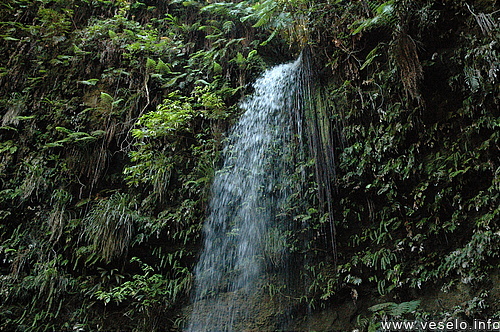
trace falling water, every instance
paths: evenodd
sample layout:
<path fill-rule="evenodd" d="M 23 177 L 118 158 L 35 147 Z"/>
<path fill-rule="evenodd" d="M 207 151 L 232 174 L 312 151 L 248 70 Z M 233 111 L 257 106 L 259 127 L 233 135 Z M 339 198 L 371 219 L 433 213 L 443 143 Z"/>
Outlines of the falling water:
<path fill-rule="evenodd" d="M 279 271 L 287 266 L 286 232 L 290 226 L 283 213 L 284 205 L 292 190 L 291 176 L 294 172 L 293 157 L 294 128 L 301 127 L 297 123 L 296 110 L 300 94 L 301 57 L 295 62 L 277 66 L 267 71 L 254 85 L 255 92 L 240 105 L 245 112 L 231 131 L 223 152 L 224 165 L 216 175 L 212 186 L 210 212 L 204 227 L 204 248 L 195 270 L 196 279 L 193 310 L 187 331 L 237 331 L 242 322 L 248 319 L 255 305 L 257 290 L 265 275 L 270 270 Z"/>

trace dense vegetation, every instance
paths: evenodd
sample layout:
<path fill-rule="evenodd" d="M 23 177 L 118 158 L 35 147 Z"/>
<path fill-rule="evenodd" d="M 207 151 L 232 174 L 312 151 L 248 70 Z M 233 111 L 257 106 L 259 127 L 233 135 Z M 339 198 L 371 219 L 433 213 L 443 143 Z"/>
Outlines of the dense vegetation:
<path fill-rule="evenodd" d="M 406 316 L 423 318 L 500 318 L 499 293 L 500 206 L 499 8 L 497 1 L 299 0 L 221 2 L 165 0 L 4 0 L 0 6 L 0 159 L 0 331 L 102 330 L 168 330 L 182 327 L 192 285 L 192 268 L 197 256 L 210 185 L 226 130 L 239 116 L 238 101 L 252 90 L 250 84 L 266 67 L 292 59 L 306 46 L 311 55 L 318 101 L 309 120 L 318 127 L 315 159 L 297 165 L 297 173 L 306 174 L 306 182 L 287 212 L 302 227 L 288 235 L 292 253 L 307 257 L 295 271 L 307 283 L 295 300 L 294 319 L 305 317 L 305 306 L 318 310 L 354 306 L 339 322 L 341 331 L 354 326 L 374 330 L 382 317 Z M 273 297 L 284 296 L 269 285 Z"/>

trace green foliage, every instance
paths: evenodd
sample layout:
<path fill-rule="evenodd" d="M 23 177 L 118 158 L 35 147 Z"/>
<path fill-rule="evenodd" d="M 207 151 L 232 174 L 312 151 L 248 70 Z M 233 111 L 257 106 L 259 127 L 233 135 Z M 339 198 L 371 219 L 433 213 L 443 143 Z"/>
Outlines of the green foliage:
<path fill-rule="evenodd" d="M 285 264 L 286 250 L 286 234 L 281 230 L 277 228 L 271 228 L 266 237 L 264 252 L 264 258 L 267 264 L 277 267 L 281 266 Z"/>
<path fill-rule="evenodd" d="M 467 284 L 477 282 L 486 277 L 482 272 L 483 269 L 488 269 L 492 267 L 489 262 L 499 256 L 500 240 L 500 234 L 489 231 L 478 231 L 472 235 L 471 241 L 467 243 L 465 247 L 457 249 L 446 256 L 438 271 L 443 276 L 447 276 L 451 273 L 458 274 L 462 283 Z"/>
<path fill-rule="evenodd" d="M 189 122 L 193 116 L 193 111 L 191 105 L 188 101 L 178 100 L 166 99 L 158 106 L 156 111 L 150 112 L 141 116 L 136 125 L 143 127 L 140 129 L 134 129 L 131 134 L 136 138 L 142 139 L 147 138 L 155 138 L 173 134 L 179 131 L 185 131 L 189 129 Z M 171 93 L 170 98 L 174 97 L 175 95 Z"/>
<path fill-rule="evenodd" d="M 214 92 L 212 87 L 208 85 L 202 87 L 198 85 L 195 89 L 194 94 L 196 98 L 196 102 L 204 108 L 201 111 L 202 116 L 209 119 L 216 120 L 224 120 L 228 118 L 231 114 L 223 100 L 219 95 Z M 238 56 L 242 54 L 239 52 Z M 245 61 L 244 59 L 241 61 Z"/>
<path fill-rule="evenodd" d="M 185 296 L 190 288 L 191 278 L 191 274 L 187 268 L 174 265 L 171 273 L 175 279 L 166 278 L 162 275 L 154 272 L 152 267 L 142 262 L 136 257 L 132 257 L 131 263 L 139 263 L 143 274 L 137 274 L 133 275 L 132 280 L 122 282 L 108 291 L 100 290 L 96 291 L 94 295 L 97 299 L 103 301 L 105 305 L 113 301 L 118 304 L 126 301 L 131 309 L 128 314 L 135 315 L 136 311 L 141 312 L 148 311 L 148 318 L 153 319 L 152 314 L 157 314 L 157 312 L 151 312 L 150 309 L 157 307 L 167 308 L 171 306 L 178 300 L 179 296 Z M 165 304 L 165 299 L 169 300 Z"/>
<path fill-rule="evenodd" d="M 53 43 L 57 43 L 66 39 L 65 35 L 69 32 L 71 23 L 69 19 L 74 12 L 70 9 L 61 8 L 59 11 L 49 8 L 39 8 L 37 15 L 40 21 L 40 26 L 36 26 L 38 27 L 43 39 L 50 37 Z"/>
<path fill-rule="evenodd" d="M 127 251 L 133 236 L 134 224 L 140 220 L 140 217 L 136 211 L 137 209 L 136 203 L 127 194 L 115 193 L 109 197 L 100 199 L 93 205 L 89 213 L 83 221 L 86 236 L 92 244 L 95 252 L 107 262 L 114 258 L 122 256 Z"/>
<path fill-rule="evenodd" d="M 163 330 L 173 328 L 191 287 L 191 270 L 200 242 L 210 183 L 217 165 L 223 134 L 238 114 L 235 105 L 250 90 L 249 84 L 270 63 L 283 62 L 304 45 L 309 44 L 316 72 L 313 80 L 326 88 L 317 112 L 307 120 L 316 123 L 323 151 L 334 154 L 337 164 L 327 166 L 331 174 L 318 181 L 313 168 L 326 165 L 316 158 L 298 163 L 294 179 L 297 187 L 282 217 L 295 221 L 293 230 L 271 230 L 265 256 L 273 269 L 284 258 L 279 246 L 286 241 L 299 282 L 292 300 L 316 306 L 352 300 L 370 308 L 372 318 L 419 316 L 413 294 L 436 287 L 451 291 L 453 286 L 467 284 L 478 291 L 460 307 L 443 309 L 441 316 L 487 317 L 495 307 L 495 292 L 487 293 L 492 272 L 498 268 L 499 214 L 498 28 L 495 4 L 485 1 L 427 2 L 422 7 L 408 1 L 260 1 L 218 2 L 71 0 L 6 0 L 0 7 L 0 113 L 2 117 L 0 131 L 0 329 L 42 331 L 87 329 Z M 317 195 L 329 180 L 333 209 L 326 214 Z M 330 245 L 331 225 L 337 230 L 338 262 L 334 264 Z M 289 291 L 271 283 L 266 287 L 274 297 Z M 374 307 L 367 298 L 382 296 L 391 301 Z M 375 327 L 366 317 L 366 326 Z"/>
<path fill-rule="evenodd" d="M 173 164 L 171 158 L 161 153 L 156 152 L 151 149 L 151 145 L 141 144 L 139 150 L 131 152 L 131 162 L 136 163 L 124 169 L 125 179 L 129 186 L 137 186 L 142 183 L 150 183 L 153 187 L 153 192 L 162 195 L 167 189 L 170 181 L 171 173 L 173 169 Z"/>
<path fill-rule="evenodd" d="M 109 311 L 116 317 L 126 313 L 134 319 L 123 323 L 127 328 L 153 330 L 172 325 L 177 311 L 168 310 L 183 302 L 190 287 L 188 267 L 193 261 L 200 232 L 207 190 L 220 144 L 220 136 L 231 113 L 226 103 L 247 84 L 242 75 L 230 82 L 221 76 L 213 77 L 212 73 L 228 76 L 233 69 L 242 72 L 251 66 L 263 68 L 258 52 L 239 42 L 230 42 L 235 27 L 228 23 L 222 25 L 226 42 L 207 46 L 204 50 L 232 58 L 244 53 L 244 61 L 217 68 L 207 76 L 203 69 L 212 64 L 213 57 L 195 54 L 205 42 L 205 32 L 198 27 L 219 24 L 193 7 L 195 18 L 173 3 L 148 6 L 141 2 L 115 1 L 9 1 L 0 8 L 2 38 L 0 68 L 1 89 L 0 172 L 0 212 L 2 279 L 0 329 L 57 330 L 113 328 L 117 322 L 108 319 L 94 294 L 125 294 L 123 302 L 114 301 Z M 131 250 L 144 253 L 141 257 L 155 272 L 145 272 L 134 277 L 128 272 L 138 267 L 126 257 Z"/>
<path fill-rule="evenodd" d="M 455 22 L 465 33 L 444 49 L 437 47 L 429 54 L 421 48 L 446 39 L 448 30 L 435 19 L 444 12 L 434 10 L 435 2 L 422 10 L 403 1 L 363 1 L 346 7 L 342 13 L 332 10 L 322 15 L 337 24 L 334 32 L 319 20 L 311 20 L 311 28 L 326 32 L 332 42 L 327 50 L 324 38 L 318 39 L 321 45 L 315 53 L 331 52 L 326 56 L 332 71 L 327 89 L 327 117 L 337 132 L 337 178 L 332 179 L 337 186 L 335 216 L 338 232 L 339 264 L 336 270 L 325 273 L 321 266 L 321 251 L 315 253 L 306 273 L 311 297 L 325 300 L 341 294 L 344 289 L 377 291 L 380 296 L 411 301 L 415 299 L 406 292 L 439 287 L 448 290 L 455 284 L 471 284 L 480 289 L 486 289 L 491 281 L 491 271 L 498 269 L 498 157 L 498 147 L 490 144 L 497 141 L 497 88 L 490 83 L 499 81 L 486 73 L 497 72 L 491 57 L 496 48 L 482 47 L 491 41 L 491 33 L 476 34 L 468 30 L 466 21 Z M 324 239 L 317 232 L 308 247 L 324 247 Z M 305 218 L 310 224 L 309 229 L 320 230 L 320 218 Z M 305 206 L 316 207 L 317 202 L 309 198 Z M 439 57 L 454 53 L 452 61 Z M 323 254 L 326 262 L 332 258 L 327 254 Z M 448 67 L 450 72 L 437 71 Z M 421 22 L 417 28 L 412 20 Z M 320 127 L 319 116 L 314 123 Z M 483 316 L 486 310 L 475 314 Z M 444 84 L 432 84 L 438 80 Z"/>
<path fill-rule="evenodd" d="M 354 23 L 354 25 L 359 25 L 353 30 L 352 34 L 356 34 L 361 32 L 364 30 L 368 30 L 376 27 L 385 26 L 393 27 L 396 23 L 396 19 L 394 4 L 395 0 L 389 0 L 391 1 L 386 1 L 380 4 L 376 3 L 373 1 L 369 1 L 369 5 L 371 10 L 373 11 L 374 17 L 365 19 Z"/>
<path fill-rule="evenodd" d="M 99 136 L 102 135 L 102 131 L 95 131 L 90 134 L 83 132 L 74 132 L 70 130 L 63 127 L 55 127 L 55 130 L 67 135 L 64 139 L 59 140 L 55 142 L 48 143 L 44 146 L 48 148 L 57 147 L 62 147 L 68 143 L 75 143 L 84 144 L 88 142 L 92 142 L 98 139 Z"/>
<path fill-rule="evenodd" d="M 420 301 L 415 301 L 403 302 L 398 304 L 393 302 L 388 302 L 382 303 L 369 307 L 368 310 L 373 313 L 369 318 L 358 316 L 358 324 L 369 331 L 377 331 L 381 325 L 381 321 L 401 320 L 406 315 L 411 314 L 415 315 L 415 312 L 420 305 Z"/>
<path fill-rule="evenodd" d="M 395 318 L 398 318 L 405 314 L 414 312 L 420 305 L 420 301 L 411 301 L 409 302 L 405 302 L 398 304 L 392 302 L 388 302 L 375 305 L 369 308 L 370 311 L 382 316 L 385 315 L 391 316 Z"/>

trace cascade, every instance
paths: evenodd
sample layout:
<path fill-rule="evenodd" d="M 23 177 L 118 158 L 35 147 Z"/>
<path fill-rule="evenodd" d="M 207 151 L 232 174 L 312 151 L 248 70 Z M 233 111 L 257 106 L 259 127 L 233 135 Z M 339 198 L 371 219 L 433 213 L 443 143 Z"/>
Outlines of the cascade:
<path fill-rule="evenodd" d="M 269 271 L 286 279 L 288 259 L 286 244 L 286 233 L 292 226 L 283 210 L 285 204 L 296 184 L 291 179 L 294 172 L 294 160 L 299 144 L 294 144 L 297 129 L 301 128 L 299 110 L 304 88 L 301 84 L 303 72 L 302 56 L 295 62 L 279 65 L 267 71 L 254 84 L 255 93 L 240 104 L 244 112 L 239 121 L 232 129 L 223 150 L 223 166 L 216 174 L 212 186 L 208 217 L 204 226 L 204 247 L 195 269 L 195 280 L 192 311 L 187 330 L 191 332 L 208 331 L 227 331 L 242 330 L 245 322 L 254 318 L 254 308 L 262 304 L 258 298 L 259 288 Z"/>

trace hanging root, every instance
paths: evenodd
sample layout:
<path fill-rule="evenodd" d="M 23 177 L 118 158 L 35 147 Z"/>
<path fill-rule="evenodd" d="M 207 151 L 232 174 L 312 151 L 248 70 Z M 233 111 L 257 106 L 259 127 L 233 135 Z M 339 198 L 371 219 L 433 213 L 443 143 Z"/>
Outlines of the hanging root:
<path fill-rule="evenodd" d="M 493 36 L 494 32 L 497 27 L 497 25 L 493 17 L 494 13 L 498 12 L 499 11 L 494 11 L 496 12 L 490 14 L 486 14 L 482 13 L 476 14 L 472 11 L 471 7 L 466 3 L 467 8 L 474 17 L 481 30 L 482 33 L 486 36 Z"/>
<path fill-rule="evenodd" d="M 334 197 L 335 191 L 334 184 L 336 175 L 335 168 L 334 141 L 333 129 L 331 125 L 327 106 L 324 102 L 325 98 L 318 87 L 314 83 L 313 79 L 312 52 L 310 46 L 306 46 L 302 53 L 302 72 L 300 78 L 300 86 L 302 87 L 300 104 L 295 107 L 299 110 L 298 118 L 302 119 L 298 127 L 302 126 L 300 133 L 306 137 L 301 141 L 308 146 L 302 148 L 306 151 L 306 158 L 315 160 L 315 175 L 318 186 L 318 197 L 320 208 L 323 214 L 327 214 L 328 218 L 329 230 L 325 233 L 330 233 L 330 239 L 335 265 L 337 260 L 336 239 L 336 231 L 334 221 Z"/>
<path fill-rule="evenodd" d="M 420 101 L 421 98 L 419 88 L 420 83 L 423 78 L 423 70 L 418 56 L 415 42 L 409 35 L 404 32 L 400 32 L 396 38 L 393 47 L 393 56 L 398 68 L 400 79 L 407 94 L 413 99 Z"/>

